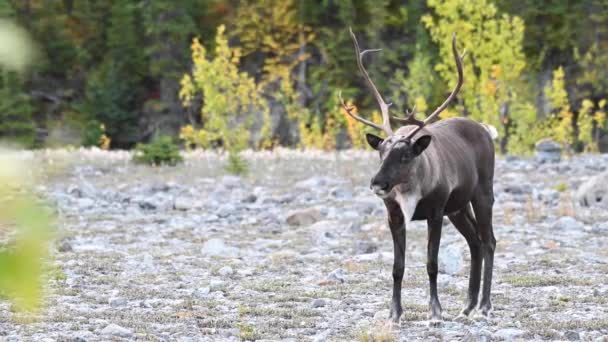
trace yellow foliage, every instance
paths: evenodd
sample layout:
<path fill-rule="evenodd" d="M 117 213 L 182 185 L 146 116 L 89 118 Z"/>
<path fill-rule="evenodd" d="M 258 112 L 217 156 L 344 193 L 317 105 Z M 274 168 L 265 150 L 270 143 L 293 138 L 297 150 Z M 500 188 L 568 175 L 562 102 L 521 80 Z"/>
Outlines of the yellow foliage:
<path fill-rule="evenodd" d="M 179 136 L 188 144 L 203 147 L 210 147 L 216 141 L 220 141 L 227 150 L 240 150 L 245 148 L 250 138 L 250 131 L 257 116 L 261 116 L 263 124 L 259 130 L 261 138 L 258 145 L 269 135 L 269 111 L 268 106 L 253 78 L 244 73 L 239 71 L 238 65 L 241 55 L 240 49 L 229 47 L 228 40 L 225 35 L 225 26 L 218 27 L 213 58 L 207 57 L 207 51 L 197 38 L 193 39 L 191 47 L 192 52 L 193 70 L 191 74 L 186 74 L 182 79 L 179 95 L 185 106 L 189 106 L 196 93 L 202 93 L 204 101 L 201 111 L 203 126 L 200 130 L 196 130 L 192 127 L 185 127 Z"/>

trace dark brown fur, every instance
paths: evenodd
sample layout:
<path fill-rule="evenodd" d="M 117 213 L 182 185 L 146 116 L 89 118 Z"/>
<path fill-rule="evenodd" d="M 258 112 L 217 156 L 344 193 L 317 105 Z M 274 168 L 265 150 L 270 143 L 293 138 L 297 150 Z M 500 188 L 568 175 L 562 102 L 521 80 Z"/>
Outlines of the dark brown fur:
<path fill-rule="evenodd" d="M 471 251 L 471 264 L 467 302 L 461 314 L 468 315 L 477 305 L 480 286 L 482 260 L 484 264 L 484 284 L 479 309 L 487 316 L 492 307 L 490 298 L 494 253 L 496 242 L 493 232 L 492 221 L 494 161 L 494 144 L 488 131 L 484 126 L 465 118 L 454 118 L 439 121 L 423 128 L 410 139 L 405 137 L 414 126 L 404 126 L 385 140 L 373 135 L 368 135 L 369 144 L 380 152 L 381 164 L 379 171 L 373 178 L 370 186 L 384 201 L 388 214 L 388 221 L 394 242 L 393 293 L 391 308 L 391 318 L 397 322 L 402 314 L 401 299 L 401 284 L 404 272 L 405 228 L 410 220 L 426 220 L 428 227 L 428 252 L 427 271 L 429 276 L 431 321 L 436 322 L 441 321 L 441 307 L 437 294 L 437 262 L 443 218 L 446 214 L 459 232 L 465 237 Z"/>

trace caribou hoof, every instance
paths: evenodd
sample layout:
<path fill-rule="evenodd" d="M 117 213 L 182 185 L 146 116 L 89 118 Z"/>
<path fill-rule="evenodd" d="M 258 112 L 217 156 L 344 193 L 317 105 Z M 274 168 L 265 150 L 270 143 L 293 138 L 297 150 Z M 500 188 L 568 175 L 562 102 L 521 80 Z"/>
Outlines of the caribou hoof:
<path fill-rule="evenodd" d="M 433 318 L 428 321 L 428 326 L 432 328 L 439 328 L 443 326 L 443 320 L 441 319 Z"/>
<path fill-rule="evenodd" d="M 485 314 L 483 310 L 479 310 L 477 311 L 476 311 L 473 317 L 476 321 L 489 321 L 490 319 L 490 311 L 485 311 Z"/>
<path fill-rule="evenodd" d="M 463 323 L 467 323 L 471 322 L 471 320 L 469 316 L 461 312 L 455 319 L 454 317 L 454 322 Z"/>

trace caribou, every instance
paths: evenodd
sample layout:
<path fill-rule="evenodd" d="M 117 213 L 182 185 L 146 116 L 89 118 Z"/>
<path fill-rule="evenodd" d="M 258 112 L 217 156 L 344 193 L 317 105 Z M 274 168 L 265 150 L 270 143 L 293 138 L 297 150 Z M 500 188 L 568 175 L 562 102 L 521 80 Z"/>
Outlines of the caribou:
<path fill-rule="evenodd" d="M 463 117 L 451 118 L 430 122 L 444 110 L 457 95 L 463 83 L 463 72 L 462 61 L 466 53 L 459 55 L 456 45 L 456 35 L 452 35 L 452 49 L 458 75 L 457 84 L 445 101 L 423 121 L 416 118 L 415 107 L 404 117 L 394 117 L 389 114 L 390 103 L 386 103 L 363 65 L 363 56 L 379 49 L 361 51 L 356 37 L 351 28 L 350 34 L 354 44 L 357 65 L 372 93 L 380 107 L 383 123 L 378 124 L 357 116 L 352 105 L 346 105 L 340 93 L 339 100 L 346 113 L 355 120 L 386 133 L 384 138 L 368 133 L 366 139 L 369 145 L 380 153 L 380 168 L 371 179 L 370 189 L 385 203 L 394 249 L 393 288 L 389 319 L 397 324 L 402 314 L 401 295 L 406 242 L 406 227 L 414 220 L 427 220 L 427 270 L 430 288 L 429 321 L 430 326 L 440 326 L 442 321 L 442 310 L 437 291 L 438 257 L 444 215 L 448 218 L 468 243 L 471 259 L 467 300 L 459 316 L 466 317 L 476 310 L 487 318 L 492 308 L 491 291 L 494 253 L 496 244 L 492 226 L 494 161 L 494 142 L 497 134 L 494 128 Z M 483 265 L 483 287 L 481 299 L 477 308 Z M 393 133 L 391 122 L 403 125 Z"/>

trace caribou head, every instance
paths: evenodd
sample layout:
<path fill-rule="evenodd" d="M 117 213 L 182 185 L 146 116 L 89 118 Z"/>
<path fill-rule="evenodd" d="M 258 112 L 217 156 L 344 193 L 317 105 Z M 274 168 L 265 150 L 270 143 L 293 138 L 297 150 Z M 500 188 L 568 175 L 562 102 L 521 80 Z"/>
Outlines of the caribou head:
<path fill-rule="evenodd" d="M 394 117 L 389 114 L 389 108 L 393 103 L 386 103 L 363 65 L 363 56 L 367 53 L 380 51 L 380 49 L 373 49 L 361 51 L 355 35 L 351 29 L 350 34 L 354 44 L 357 64 L 359 69 L 366 81 L 380 107 L 384 123 L 378 124 L 364 119 L 354 114 L 354 107 L 346 105 L 340 93 L 338 97 L 346 113 L 357 121 L 384 132 L 387 136 L 385 139 L 371 133 L 366 134 L 366 140 L 371 147 L 379 152 L 381 163 L 379 171 L 372 178 L 370 187 L 375 194 L 382 198 L 386 197 L 397 184 L 407 183 L 414 160 L 430 145 L 432 139 L 431 135 L 423 135 L 413 140 L 414 135 L 441 113 L 454 98 L 461 88 L 463 80 L 462 60 L 466 52 L 459 56 L 456 46 L 456 40 L 455 33 L 452 37 L 452 48 L 458 73 L 458 81 L 456 86 L 444 102 L 423 121 L 419 120 L 415 117 L 415 108 L 407 112 L 406 118 Z M 404 125 L 411 125 L 414 127 L 401 129 L 394 133 L 391 127 L 391 121 Z"/>

